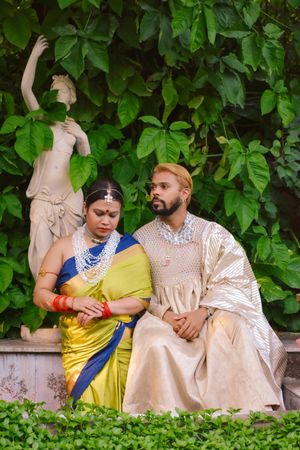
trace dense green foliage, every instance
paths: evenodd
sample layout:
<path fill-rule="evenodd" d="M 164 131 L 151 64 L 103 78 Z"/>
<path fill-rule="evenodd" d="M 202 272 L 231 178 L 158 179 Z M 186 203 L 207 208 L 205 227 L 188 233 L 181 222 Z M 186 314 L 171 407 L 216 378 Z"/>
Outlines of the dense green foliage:
<path fill-rule="evenodd" d="M 87 158 L 73 154 L 70 173 L 74 189 L 88 184 L 100 173 L 112 174 L 123 186 L 126 203 L 121 229 L 131 232 L 152 217 L 147 208 L 147 183 L 155 162 L 169 161 L 182 163 L 192 172 L 195 188 L 191 210 L 202 217 L 219 222 L 233 233 L 246 250 L 260 284 L 266 314 L 272 324 L 282 329 L 300 331 L 300 306 L 294 295 L 300 287 L 299 226 L 300 100 L 299 59 L 300 53 L 299 0 L 280 1 L 240 0 L 232 2 L 225 0 L 106 0 L 3 0 L 0 5 L 0 113 L 3 124 L 0 133 L 0 160 L 1 182 L 0 217 L 2 224 L 0 241 L 0 336 L 15 335 L 22 322 L 34 329 L 41 324 L 45 314 L 32 305 L 32 282 L 27 263 L 29 201 L 24 196 L 32 171 L 32 164 L 37 155 L 51 144 L 50 121 L 63 119 L 65 113 L 49 94 L 43 94 L 50 86 L 52 73 L 68 73 L 76 81 L 78 100 L 71 113 L 88 135 L 93 155 Z M 48 38 L 51 48 L 41 57 L 34 89 L 49 120 L 42 122 L 26 112 L 19 88 L 23 70 L 35 39 L 41 32 Z"/>
<path fill-rule="evenodd" d="M 136 449 L 155 450 L 184 448 L 191 450 L 195 449 L 230 450 L 241 449 L 274 450 L 278 449 L 293 450 L 300 447 L 300 412 L 291 412 L 284 414 L 279 420 L 263 413 L 250 413 L 249 418 L 242 420 L 233 417 L 234 411 L 227 415 L 212 416 L 212 411 L 201 411 L 201 413 L 189 413 L 179 412 L 178 417 L 173 417 L 169 414 L 157 415 L 149 412 L 142 416 L 135 417 L 109 409 L 81 404 L 75 412 L 67 408 L 56 413 L 44 410 L 41 406 L 25 401 L 23 405 L 17 402 L 9 403 L 0 400 L 0 446 L 11 450 L 40 449 L 71 449 L 107 449 L 111 450 Z"/>

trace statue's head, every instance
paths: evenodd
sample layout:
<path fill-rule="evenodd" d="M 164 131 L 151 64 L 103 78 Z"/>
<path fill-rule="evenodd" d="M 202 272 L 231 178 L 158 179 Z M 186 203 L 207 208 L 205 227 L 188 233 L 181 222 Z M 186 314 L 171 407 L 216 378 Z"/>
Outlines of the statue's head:
<path fill-rule="evenodd" d="M 52 77 L 53 81 L 51 85 L 51 89 L 54 89 L 58 91 L 57 97 L 57 101 L 59 101 L 67 105 L 67 109 L 69 109 L 70 105 L 74 104 L 75 103 L 77 98 L 76 95 L 76 91 L 75 86 L 71 79 L 70 79 L 68 75 L 55 75 Z"/>

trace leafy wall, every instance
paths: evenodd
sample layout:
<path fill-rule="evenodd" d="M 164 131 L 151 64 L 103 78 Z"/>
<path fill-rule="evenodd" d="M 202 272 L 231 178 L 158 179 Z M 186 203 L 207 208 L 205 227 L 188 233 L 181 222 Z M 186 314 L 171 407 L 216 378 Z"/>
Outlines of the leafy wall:
<path fill-rule="evenodd" d="M 102 173 L 110 174 L 121 183 L 125 194 L 126 204 L 121 228 L 130 232 L 153 217 L 147 208 L 147 183 L 155 162 L 169 161 L 182 163 L 191 171 L 195 186 L 191 211 L 207 219 L 217 221 L 230 230 L 246 249 L 259 282 L 267 318 L 279 329 L 300 330 L 299 305 L 294 294 L 300 289 L 299 227 L 300 168 L 300 84 L 299 75 L 300 37 L 299 0 L 280 1 L 238 0 L 126 0 L 3 0 L 0 4 L 0 112 L 1 116 L 0 145 L 1 196 L 0 201 L 0 336 L 15 336 L 22 322 L 35 329 L 43 322 L 45 313 L 32 304 L 32 279 L 28 269 L 27 256 L 29 225 L 29 202 L 25 195 L 34 159 L 51 141 L 49 120 L 62 120 L 65 113 L 47 92 L 53 73 L 68 73 L 76 81 L 78 100 L 70 112 L 88 134 L 93 155 L 87 158 L 73 154 L 70 175 L 75 189 L 88 184 Z M 51 45 L 39 63 L 34 89 L 49 119 L 43 123 L 27 112 L 20 93 L 20 81 L 29 53 L 38 34 L 44 34 Z M 54 320 L 49 313 L 46 320 Z"/>

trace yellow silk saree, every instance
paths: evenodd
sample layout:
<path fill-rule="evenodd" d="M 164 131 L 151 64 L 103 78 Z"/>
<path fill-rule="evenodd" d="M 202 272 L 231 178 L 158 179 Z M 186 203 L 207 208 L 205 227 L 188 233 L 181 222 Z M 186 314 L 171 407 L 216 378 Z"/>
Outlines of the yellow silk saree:
<path fill-rule="evenodd" d="M 75 314 L 63 314 L 60 318 L 60 327 L 62 335 L 62 345 L 63 365 L 66 377 L 68 394 L 72 396 L 75 404 L 78 399 L 90 403 L 110 407 L 121 410 L 132 346 L 132 330 L 137 318 L 126 315 L 112 316 L 108 319 L 95 319 L 85 326 L 79 325 Z M 105 276 L 95 285 L 87 284 L 77 272 L 74 257 L 70 258 L 64 263 L 57 282 L 57 290 L 62 294 L 75 297 L 90 296 L 101 301 L 113 301 L 128 297 L 132 297 L 141 302 L 147 309 L 151 295 L 151 278 L 148 260 L 143 249 L 131 235 L 125 234 L 121 239 L 113 258 L 111 266 Z M 100 244 L 90 249 L 91 253 L 96 256 L 103 250 L 106 244 Z"/>

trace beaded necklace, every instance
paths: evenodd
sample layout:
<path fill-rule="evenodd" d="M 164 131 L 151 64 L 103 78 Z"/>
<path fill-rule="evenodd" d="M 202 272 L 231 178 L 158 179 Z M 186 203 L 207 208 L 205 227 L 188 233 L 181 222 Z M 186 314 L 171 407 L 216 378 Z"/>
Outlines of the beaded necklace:
<path fill-rule="evenodd" d="M 157 229 L 160 236 L 165 239 L 169 243 L 175 245 L 180 245 L 185 244 L 191 241 L 193 237 L 195 225 L 195 216 L 188 212 L 187 213 L 186 217 L 182 227 L 179 231 L 175 232 L 171 229 L 169 225 L 162 221 L 158 215 L 155 220 Z"/>
<path fill-rule="evenodd" d="M 91 253 L 84 239 L 85 228 L 84 226 L 78 228 L 74 233 L 72 237 L 72 244 L 74 253 L 76 270 L 84 281 L 92 285 L 95 285 L 105 276 L 111 265 L 112 259 L 115 253 L 120 240 L 120 236 L 118 232 L 114 230 L 109 237 L 103 249 L 99 255 L 95 256 Z"/>

